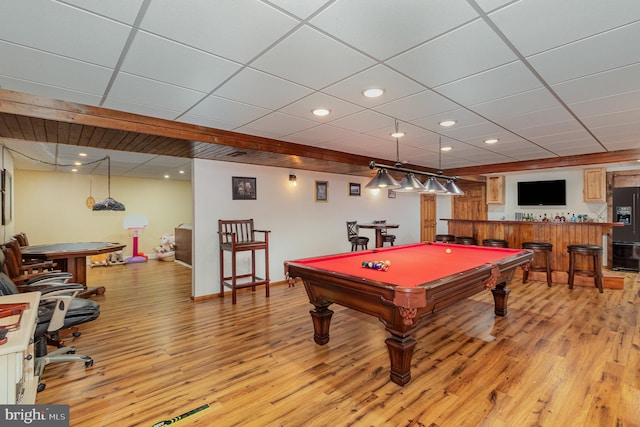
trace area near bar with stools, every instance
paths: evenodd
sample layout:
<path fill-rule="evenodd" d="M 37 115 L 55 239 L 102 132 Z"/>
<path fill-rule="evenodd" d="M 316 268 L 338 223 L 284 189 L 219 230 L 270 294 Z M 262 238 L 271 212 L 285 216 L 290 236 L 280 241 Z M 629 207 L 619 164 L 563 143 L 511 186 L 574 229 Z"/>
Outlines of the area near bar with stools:
<path fill-rule="evenodd" d="M 495 240 L 506 240 L 510 248 L 523 248 L 523 244 L 527 242 L 549 243 L 552 247 L 548 260 L 551 267 L 551 282 L 561 284 L 569 284 L 570 259 L 569 245 L 584 245 L 601 248 L 601 279 L 603 288 L 623 288 L 623 275 L 605 268 L 611 265 L 612 253 L 611 235 L 613 227 L 621 226 L 621 223 L 577 222 L 539 222 L 461 219 L 440 219 L 448 222 L 448 234 L 455 236 L 465 236 L 475 238 L 479 243 L 486 239 Z M 595 286 L 599 289 L 593 263 L 593 256 L 576 256 L 574 267 L 574 279 L 574 284 L 581 286 Z M 549 283 L 545 264 L 537 261 L 540 256 L 534 256 L 534 269 L 529 269 L 527 280 L 540 280 Z M 537 266 L 542 266 L 545 270 L 538 271 Z"/>

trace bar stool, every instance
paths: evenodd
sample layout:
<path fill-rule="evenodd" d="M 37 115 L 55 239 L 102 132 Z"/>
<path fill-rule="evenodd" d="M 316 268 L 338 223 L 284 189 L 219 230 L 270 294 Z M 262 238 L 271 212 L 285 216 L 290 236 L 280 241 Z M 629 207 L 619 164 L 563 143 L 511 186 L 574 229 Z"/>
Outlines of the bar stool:
<path fill-rule="evenodd" d="M 501 239 L 484 239 L 483 238 L 482 243 L 483 246 L 501 248 L 508 248 L 509 246 L 508 241 Z"/>
<path fill-rule="evenodd" d="M 434 241 L 436 242 L 445 243 L 451 243 L 455 242 L 455 236 L 450 234 L 437 234 L 435 237 Z"/>
<path fill-rule="evenodd" d="M 468 236 L 458 236 L 454 239 L 456 244 L 469 245 L 477 245 L 477 241 L 476 238 Z"/>
<path fill-rule="evenodd" d="M 585 275 L 587 276 L 594 277 L 595 286 L 598 288 L 600 293 L 603 293 L 602 274 L 602 247 L 595 245 L 587 245 L 573 244 L 571 245 L 567 245 L 567 250 L 569 254 L 569 277 L 568 281 L 569 285 L 569 289 L 573 289 L 575 274 Z M 576 269 L 576 255 L 590 256 L 593 260 L 593 270 L 580 270 Z"/>
<path fill-rule="evenodd" d="M 522 248 L 533 251 L 534 255 L 531 262 L 523 265 L 523 272 L 522 283 L 526 283 L 528 279 L 529 271 L 545 271 L 547 278 L 547 284 L 550 288 L 552 283 L 551 256 L 553 246 L 551 243 L 543 242 L 522 242 Z M 540 258 L 544 259 L 544 265 L 541 264 Z M 538 258 L 538 262 L 536 262 L 536 254 L 539 254 Z"/>

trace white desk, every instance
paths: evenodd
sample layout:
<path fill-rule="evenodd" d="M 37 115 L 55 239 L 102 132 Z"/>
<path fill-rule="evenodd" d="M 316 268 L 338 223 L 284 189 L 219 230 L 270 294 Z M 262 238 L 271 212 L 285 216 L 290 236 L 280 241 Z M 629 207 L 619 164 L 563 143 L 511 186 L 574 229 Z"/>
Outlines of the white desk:
<path fill-rule="evenodd" d="M 34 334 L 40 296 L 40 292 L 28 292 L 20 294 L 0 297 L 0 304 L 28 302 L 30 306 L 22 315 L 20 328 L 7 334 L 7 342 L 0 346 L 0 404 L 34 404 L 39 380 L 34 374 Z"/>

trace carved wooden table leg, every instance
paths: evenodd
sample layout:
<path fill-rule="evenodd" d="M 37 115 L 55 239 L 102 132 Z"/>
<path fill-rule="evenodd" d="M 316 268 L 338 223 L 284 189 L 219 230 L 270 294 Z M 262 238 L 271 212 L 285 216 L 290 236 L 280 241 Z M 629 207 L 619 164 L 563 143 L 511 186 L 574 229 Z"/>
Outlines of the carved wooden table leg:
<path fill-rule="evenodd" d="M 316 306 L 316 308 L 310 311 L 312 317 L 314 328 L 314 340 L 318 345 L 323 345 L 329 342 L 329 331 L 331 319 L 334 312 L 325 306 Z"/>

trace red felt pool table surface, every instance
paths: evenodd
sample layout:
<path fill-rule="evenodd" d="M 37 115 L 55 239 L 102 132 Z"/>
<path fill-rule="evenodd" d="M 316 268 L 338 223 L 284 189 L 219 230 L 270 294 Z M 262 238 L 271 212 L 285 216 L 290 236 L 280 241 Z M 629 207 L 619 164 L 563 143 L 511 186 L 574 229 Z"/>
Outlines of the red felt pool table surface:
<path fill-rule="evenodd" d="M 319 257 L 295 261 L 296 263 L 338 274 L 343 274 L 383 282 L 390 285 L 406 287 L 410 288 L 425 284 L 470 270 L 522 252 L 522 249 L 513 249 L 426 242 L 420 243 Z M 387 271 L 376 270 L 362 267 L 364 261 L 390 261 L 390 265 Z M 445 252 L 449 249 L 450 253 Z"/>

